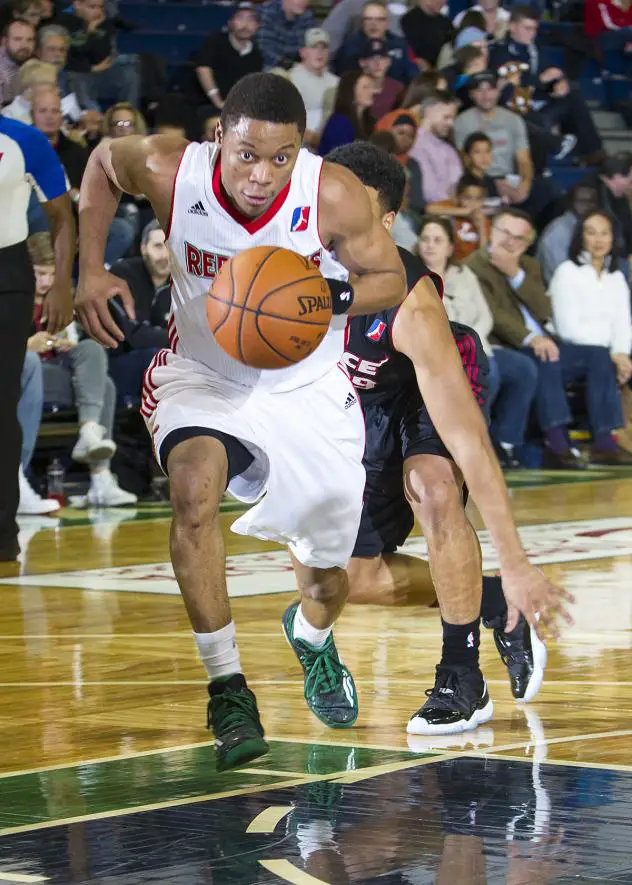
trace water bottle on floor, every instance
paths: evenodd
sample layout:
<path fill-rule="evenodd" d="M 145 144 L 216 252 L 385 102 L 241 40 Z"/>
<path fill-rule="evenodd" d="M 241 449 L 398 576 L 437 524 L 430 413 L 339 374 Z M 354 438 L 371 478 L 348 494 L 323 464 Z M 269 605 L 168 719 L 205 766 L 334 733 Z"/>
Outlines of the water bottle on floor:
<path fill-rule="evenodd" d="M 64 487 L 65 471 L 59 459 L 55 458 L 49 465 L 47 471 L 47 486 L 48 498 L 58 501 L 61 507 L 65 507 L 65 496 Z"/>

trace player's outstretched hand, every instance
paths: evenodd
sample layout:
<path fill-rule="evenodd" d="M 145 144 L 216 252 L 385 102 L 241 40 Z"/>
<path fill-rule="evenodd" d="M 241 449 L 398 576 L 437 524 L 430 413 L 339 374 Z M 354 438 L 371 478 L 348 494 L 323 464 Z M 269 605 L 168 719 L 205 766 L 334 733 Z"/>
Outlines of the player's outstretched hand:
<path fill-rule="evenodd" d="M 540 569 L 527 563 L 516 568 L 502 571 L 503 590 L 508 604 L 508 614 L 506 631 L 509 632 L 517 626 L 519 613 L 522 613 L 530 625 L 534 627 L 539 637 L 544 640 L 547 634 L 556 639 L 559 635 L 559 617 L 572 626 L 573 620 L 567 609 L 567 604 L 575 602 L 573 595 L 554 584 L 544 575 Z"/>
<path fill-rule="evenodd" d="M 111 315 L 108 304 L 110 299 L 117 296 L 121 298 L 126 313 L 130 320 L 135 320 L 135 311 L 133 298 L 125 281 L 103 269 L 95 272 L 81 273 L 79 279 L 75 301 L 75 312 L 88 335 L 107 347 L 116 348 L 125 336 Z"/>

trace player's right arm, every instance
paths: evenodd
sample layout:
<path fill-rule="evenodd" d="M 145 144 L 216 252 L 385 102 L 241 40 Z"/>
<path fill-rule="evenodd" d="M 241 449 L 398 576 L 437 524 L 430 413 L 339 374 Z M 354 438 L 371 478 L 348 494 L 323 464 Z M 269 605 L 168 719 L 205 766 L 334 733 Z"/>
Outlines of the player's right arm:
<path fill-rule="evenodd" d="M 546 627 L 555 635 L 555 616 L 561 613 L 570 624 L 571 620 L 564 607 L 563 598 L 572 601 L 571 596 L 551 583 L 541 572 L 530 564 L 523 548 L 512 516 L 507 488 L 481 412 L 472 393 L 442 304 L 436 296 L 433 284 L 426 278 L 421 278 L 398 312 L 392 330 L 393 345 L 413 362 L 420 391 L 436 430 L 462 472 L 472 497 L 480 512 L 498 553 L 503 579 L 503 586 L 509 605 L 517 608 L 536 629 Z M 515 626 L 516 612 L 506 625 L 508 630 Z"/>
<path fill-rule="evenodd" d="M 178 163 L 187 143 L 184 139 L 165 136 L 130 136 L 126 138 L 102 141 L 92 153 L 82 179 L 79 208 L 79 280 L 75 302 L 75 309 L 83 326 L 90 336 L 106 346 L 115 347 L 125 337 L 109 312 L 108 300 L 119 295 L 130 319 L 135 319 L 133 299 L 126 282 L 104 270 L 104 256 L 108 232 L 123 192 L 135 195 L 144 194 L 149 200 L 163 228 L 168 224 L 172 197 Z"/>

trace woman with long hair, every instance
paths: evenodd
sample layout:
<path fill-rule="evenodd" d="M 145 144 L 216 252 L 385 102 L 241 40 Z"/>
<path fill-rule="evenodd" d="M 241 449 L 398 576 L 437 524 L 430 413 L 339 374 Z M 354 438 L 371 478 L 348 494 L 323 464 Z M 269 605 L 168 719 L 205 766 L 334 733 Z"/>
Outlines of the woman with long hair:
<path fill-rule="evenodd" d="M 613 370 L 622 393 L 625 415 L 620 424 L 627 429 L 617 437 L 619 444 L 628 451 L 632 451 L 632 392 L 629 385 L 632 374 L 632 321 L 629 286 L 619 267 L 618 251 L 614 235 L 615 225 L 609 213 L 600 209 L 590 211 L 580 219 L 571 242 L 568 259 L 558 266 L 552 277 L 549 288 L 556 332 L 562 340 L 577 344 L 606 347 L 611 355 Z"/>
<path fill-rule="evenodd" d="M 376 90 L 371 77 L 360 71 L 348 71 L 341 76 L 338 86 L 333 113 L 325 126 L 317 152 L 322 156 L 337 147 L 359 139 L 368 139 L 376 124 L 370 112 Z"/>
<path fill-rule="evenodd" d="M 422 220 L 418 246 L 419 255 L 432 271 L 441 275 L 444 281 L 444 305 L 450 320 L 468 325 L 478 333 L 489 360 L 490 376 L 490 392 L 488 408 L 493 408 L 492 436 L 503 467 L 519 467 L 520 463 L 516 449 L 524 443 L 527 422 L 537 386 L 537 370 L 530 359 L 517 351 L 501 347 L 492 347 L 488 340 L 493 328 L 493 317 L 477 277 L 467 266 L 454 264 L 455 235 L 450 219 L 440 216 L 427 216 Z"/>

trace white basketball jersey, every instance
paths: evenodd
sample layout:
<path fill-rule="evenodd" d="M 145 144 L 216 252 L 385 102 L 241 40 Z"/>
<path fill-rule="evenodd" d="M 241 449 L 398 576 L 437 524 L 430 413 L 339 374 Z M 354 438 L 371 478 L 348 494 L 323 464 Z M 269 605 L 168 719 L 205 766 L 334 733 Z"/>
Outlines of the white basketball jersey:
<path fill-rule="evenodd" d="M 325 337 L 314 353 L 298 364 L 283 369 L 267 370 L 253 369 L 231 358 L 216 342 L 207 322 L 206 299 L 214 278 L 225 261 L 244 250 L 258 246 L 276 246 L 289 249 L 313 260 L 327 277 L 347 279 L 347 271 L 325 248 L 320 239 L 318 229 L 318 195 L 322 160 L 305 150 L 301 150 L 289 182 L 265 213 L 257 219 L 246 219 L 225 199 L 220 186 L 221 150 L 213 143 L 192 143 L 185 149 L 176 177 L 171 218 L 166 237 L 172 264 L 172 315 L 169 322 L 169 332 L 172 349 L 178 354 L 203 364 L 226 378 L 245 386 L 281 391 L 300 387 L 321 377 L 339 361 L 343 353 L 346 316 L 335 316 Z"/>

